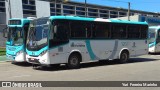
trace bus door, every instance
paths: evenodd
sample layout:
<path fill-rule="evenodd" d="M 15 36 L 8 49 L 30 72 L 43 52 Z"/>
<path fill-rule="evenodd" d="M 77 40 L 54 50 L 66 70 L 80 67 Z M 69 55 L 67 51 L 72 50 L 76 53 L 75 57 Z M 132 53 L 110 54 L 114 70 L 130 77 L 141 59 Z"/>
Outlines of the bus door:
<path fill-rule="evenodd" d="M 157 29 L 157 33 L 156 44 L 156 52 L 160 52 L 160 28 L 158 31 Z"/>

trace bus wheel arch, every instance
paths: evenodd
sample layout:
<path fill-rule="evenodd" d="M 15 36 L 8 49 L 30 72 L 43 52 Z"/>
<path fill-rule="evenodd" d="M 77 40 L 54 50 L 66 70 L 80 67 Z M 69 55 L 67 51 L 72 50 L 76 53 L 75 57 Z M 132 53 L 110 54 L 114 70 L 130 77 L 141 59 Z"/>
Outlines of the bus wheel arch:
<path fill-rule="evenodd" d="M 75 51 L 71 52 L 68 58 L 68 60 L 67 64 L 68 68 L 72 69 L 79 68 L 80 64 L 81 61 L 82 63 L 82 56 L 80 52 L 78 51 Z"/>
<path fill-rule="evenodd" d="M 129 50 L 127 49 L 122 49 L 119 55 L 119 61 L 118 59 L 119 63 L 126 63 L 128 60 L 130 56 Z"/>

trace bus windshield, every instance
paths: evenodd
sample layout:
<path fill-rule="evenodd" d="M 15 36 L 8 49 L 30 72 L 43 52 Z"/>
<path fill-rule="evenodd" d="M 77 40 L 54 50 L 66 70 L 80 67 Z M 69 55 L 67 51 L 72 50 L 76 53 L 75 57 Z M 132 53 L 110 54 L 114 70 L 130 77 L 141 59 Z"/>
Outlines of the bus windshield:
<path fill-rule="evenodd" d="M 47 45 L 47 40 L 49 25 L 47 23 L 48 19 L 44 18 L 42 19 L 38 19 L 31 21 L 29 28 L 28 36 L 27 41 L 27 48 L 30 50 L 38 50 L 43 47 Z"/>
<path fill-rule="evenodd" d="M 149 40 L 149 44 L 154 42 L 156 39 L 156 29 L 149 29 L 149 35 L 148 36 Z"/>
<path fill-rule="evenodd" d="M 20 27 L 9 27 L 8 33 L 8 37 L 7 41 L 11 43 L 13 44 L 11 45 L 22 45 L 23 43 L 23 35 L 22 28 Z"/>

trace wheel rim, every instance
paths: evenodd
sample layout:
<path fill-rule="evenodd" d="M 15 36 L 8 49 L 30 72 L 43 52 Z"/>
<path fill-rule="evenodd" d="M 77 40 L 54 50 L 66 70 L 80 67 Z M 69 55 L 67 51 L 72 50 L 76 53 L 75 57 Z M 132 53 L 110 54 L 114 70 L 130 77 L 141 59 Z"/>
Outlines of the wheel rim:
<path fill-rule="evenodd" d="M 70 64 L 74 66 L 76 66 L 78 63 L 78 58 L 75 56 L 70 59 Z"/>
<path fill-rule="evenodd" d="M 126 53 L 123 53 L 121 57 L 122 60 L 125 61 L 126 61 L 128 57 Z"/>

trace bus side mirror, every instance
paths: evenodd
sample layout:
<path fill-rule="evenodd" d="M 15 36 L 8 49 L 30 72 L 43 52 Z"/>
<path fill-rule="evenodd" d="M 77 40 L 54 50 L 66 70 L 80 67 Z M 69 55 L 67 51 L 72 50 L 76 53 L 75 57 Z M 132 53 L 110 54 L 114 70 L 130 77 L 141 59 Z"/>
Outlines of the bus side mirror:
<path fill-rule="evenodd" d="M 57 33 L 57 26 L 55 24 L 54 29 L 54 33 Z"/>
<path fill-rule="evenodd" d="M 3 28 L 3 37 L 6 38 L 7 38 L 8 35 L 7 30 L 9 28 L 5 28 L 4 30 Z"/>

